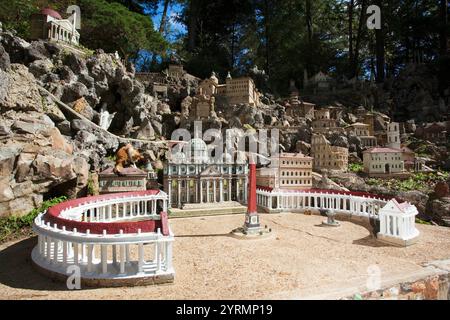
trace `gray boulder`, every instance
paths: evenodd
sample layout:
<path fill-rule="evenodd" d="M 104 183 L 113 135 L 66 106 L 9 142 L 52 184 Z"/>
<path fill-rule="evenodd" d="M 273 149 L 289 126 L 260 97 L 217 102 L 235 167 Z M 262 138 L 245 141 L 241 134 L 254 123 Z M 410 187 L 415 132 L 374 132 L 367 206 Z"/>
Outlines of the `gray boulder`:
<path fill-rule="evenodd" d="M 1 44 L 0 45 L 0 69 L 6 71 L 8 71 L 10 68 L 10 59 L 9 55 Z"/>

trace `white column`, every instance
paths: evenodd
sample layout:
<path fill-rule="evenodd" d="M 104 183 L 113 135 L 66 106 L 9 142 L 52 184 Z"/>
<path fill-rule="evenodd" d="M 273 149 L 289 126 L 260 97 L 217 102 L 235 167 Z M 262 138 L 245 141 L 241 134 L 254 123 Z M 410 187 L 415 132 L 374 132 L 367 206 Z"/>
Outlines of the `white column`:
<path fill-rule="evenodd" d="M 207 192 L 206 192 L 207 194 L 206 203 L 209 203 L 210 201 L 210 180 L 207 180 L 207 185 L 206 183 L 207 187 Z"/>
<path fill-rule="evenodd" d="M 120 274 L 125 274 L 125 245 L 120 245 Z"/>
<path fill-rule="evenodd" d="M 117 263 L 117 245 L 112 245 L 112 254 L 113 264 L 116 265 Z"/>
<path fill-rule="evenodd" d="M 93 252 L 94 248 L 93 244 L 88 244 L 88 265 L 87 270 L 88 272 L 92 272 L 93 266 Z"/>
<path fill-rule="evenodd" d="M 214 179 L 213 182 L 213 197 L 214 197 L 213 201 L 214 203 L 217 202 L 217 197 L 216 190 L 217 192 L 216 183 L 216 179 Z"/>
<path fill-rule="evenodd" d="M 63 260 L 63 264 L 66 265 L 67 263 L 67 251 L 68 243 L 66 241 L 62 241 L 62 250 Z"/>
<path fill-rule="evenodd" d="M 144 258 L 144 247 L 143 243 L 139 243 L 138 246 L 138 251 L 139 256 L 138 265 L 138 269 L 139 273 L 143 272 Z"/>
<path fill-rule="evenodd" d="M 55 239 L 54 238 L 53 245 L 54 250 L 53 253 L 53 263 L 57 263 L 58 261 L 58 251 L 59 241 Z"/>
<path fill-rule="evenodd" d="M 105 245 L 101 245 L 101 258 L 102 270 L 102 274 L 107 274 L 107 246 Z"/>
<path fill-rule="evenodd" d="M 172 242 L 166 242 L 166 251 L 165 255 L 166 261 L 166 266 L 167 270 L 168 270 L 172 268 Z"/>
<path fill-rule="evenodd" d="M 161 244 L 159 240 L 156 243 L 156 254 L 157 266 L 156 273 L 157 273 L 161 271 Z"/>
<path fill-rule="evenodd" d="M 200 180 L 200 203 L 203 203 L 203 182 L 204 181 Z"/>
<path fill-rule="evenodd" d="M 392 235 L 397 236 L 398 236 L 398 219 L 397 217 L 393 217 L 394 223 L 394 234 Z"/>
<path fill-rule="evenodd" d="M 129 264 L 130 262 L 130 251 L 129 244 L 126 244 L 125 247 L 126 253 L 125 251 L 126 255 L 126 263 Z"/>
<path fill-rule="evenodd" d="M 52 242 L 50 237 L 46 236 L 47 247 L 46 248 L 47 252 L 46 255 L 47 261 L 51 262 L 51 244 Z"/>
<path fill-rule="evenodd" d="M 186 181 L 186 202 L 189 203 L 190 203 L 190 181 L 188 178 Z"/>
<path fill-rule="evenodd" d="M 73 260 L 75 265 L 78 265 L 79 259 L 79 254 L 78 252 L 79 248 L 79 244 L 74 242 L 73 244 L 74 248 Z"/>
<path fill-rule="evenodd" d="M 178 207 L 181 207 L 181 181 L 178 181 L 177 184 L 177 189 L 178 193 L 176 194 L 178 194 L 177 199 L 178 197 Z"/>
<path fill-rule="evenodd" d="M 224 180 L 220 179 L 219 184 L 220 201 L 221 202 L 225 201 L 224 200 L 223 195 L 223 181 Z"/>

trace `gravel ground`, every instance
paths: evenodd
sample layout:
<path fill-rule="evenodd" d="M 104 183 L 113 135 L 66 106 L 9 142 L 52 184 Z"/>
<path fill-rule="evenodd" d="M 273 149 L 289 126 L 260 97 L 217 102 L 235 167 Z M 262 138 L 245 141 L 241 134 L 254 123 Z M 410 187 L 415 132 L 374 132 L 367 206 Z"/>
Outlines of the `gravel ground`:
<path fill-rule="evenodd" d="M 379 267 L 382 281 L 420 272 L 425 262 L 450 258 L 450 229 L 441 227 L 418 225 L 422 237 L 417 244 L 406 248 L 399 248 L 381 244 L 371 238 L 368 230 L 350 222 L 342 222 L 340 228 L 325 228 L 320 226 L 323 217 L 297 214 L 277 215 L 262 215 L 262 223 L 272 228 L 274 234 L 271 238 L 251 241 L 234 239 L 227 235 L 231 230 L 242 225 L 244 219 L 242 215 L 179 219 L 170 220 L 171 227 L 176 236 L 174 251 L 175 283 L 167 285 L 127 288 L 109 288 L 68 291 L 63 283 L 53 282 L 35 272 L 31 266 L 29 254 L 36 241 L 33 237 L 0 245 L 0 299 L 279 299 L 292 299 L 305 298 L 337 289 L 366 284 L 369 268 Z"/>

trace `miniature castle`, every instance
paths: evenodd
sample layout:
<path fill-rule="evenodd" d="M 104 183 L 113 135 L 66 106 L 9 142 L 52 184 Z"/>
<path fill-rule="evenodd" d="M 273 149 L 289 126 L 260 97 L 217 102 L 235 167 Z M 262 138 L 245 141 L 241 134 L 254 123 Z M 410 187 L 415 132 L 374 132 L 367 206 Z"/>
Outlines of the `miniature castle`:
<path fill-rule="evenodd" d="M 260 104 L 260 95 L 252 78 L 248 77 L 232 78 L 229 72 L 225 84 L 220 84 L 215 72 L 213 72 L 210 78 L 202 81 L 199 86 L 199 93 L 211 97 L 216 96 L 225 97 L 230 105 L 247 104 L 255 107 Z"/>

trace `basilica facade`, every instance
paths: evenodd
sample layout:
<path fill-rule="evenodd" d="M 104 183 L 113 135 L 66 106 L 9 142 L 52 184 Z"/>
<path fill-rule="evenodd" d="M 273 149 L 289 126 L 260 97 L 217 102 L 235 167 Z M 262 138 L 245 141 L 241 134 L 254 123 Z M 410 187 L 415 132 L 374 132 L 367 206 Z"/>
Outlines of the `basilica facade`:
<path fill-rule="evenodd" d="M 193 204 L 220 203 L 236 201 L 242 203 L 246 203 L 248 186 L 248 167 L 246 163 L 246 159 L 242 157 L 235 158 L 228 154 L 224 154 L 220 159 L 214 159 L 208 155 L 208 151 L 206 143 L 200 139 L 194 138 L 180 151 L 174 152 L 164 168 L 164 189 L 169 198 L 169 208 L 182 208 L 186 204 Z"/>

